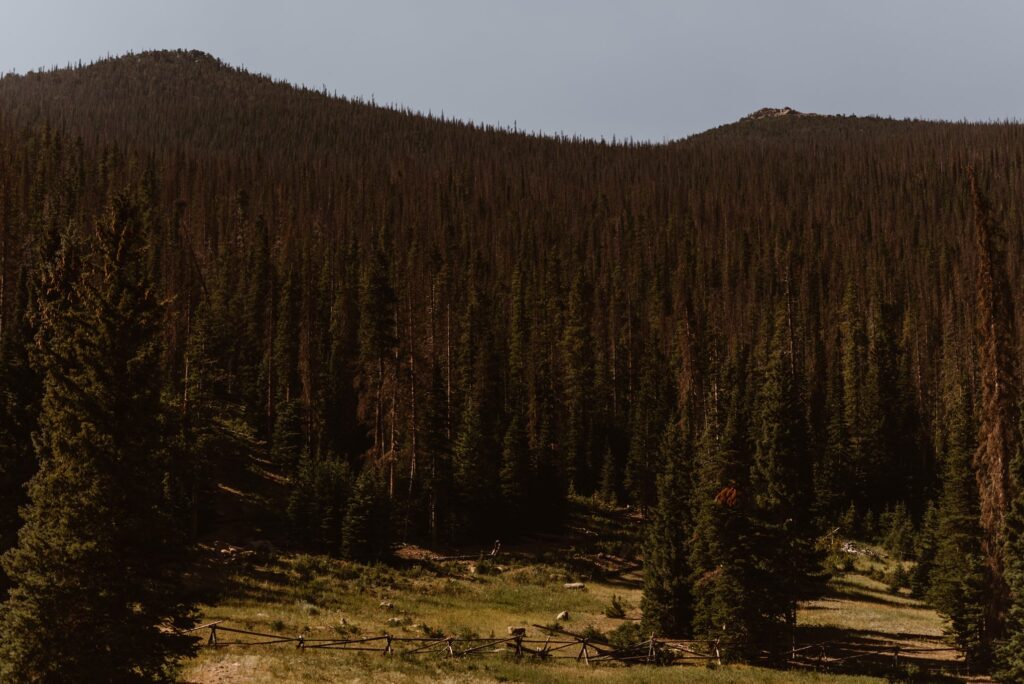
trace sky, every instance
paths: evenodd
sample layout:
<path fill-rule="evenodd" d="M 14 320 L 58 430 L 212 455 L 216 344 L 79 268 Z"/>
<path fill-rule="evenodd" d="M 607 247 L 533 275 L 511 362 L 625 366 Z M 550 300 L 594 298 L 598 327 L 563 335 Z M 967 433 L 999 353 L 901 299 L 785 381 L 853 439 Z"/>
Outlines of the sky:
<path fill-rule="evenodd" d="M 293 0 L 273 2 L 262 0 L 0 0 L 0 73 L 25 71 L 151 49 L 189 48 L 206 51 L 228 63 L 296 83 L 434 114 L 537 132 L 658 142 L 683 137 L 739 118 L 759 108 L 788 106 L 807 112 L 961 120 L 1024 119 L 1024 3 L 1017 0 L 618 0 L 364 0 Z"/>

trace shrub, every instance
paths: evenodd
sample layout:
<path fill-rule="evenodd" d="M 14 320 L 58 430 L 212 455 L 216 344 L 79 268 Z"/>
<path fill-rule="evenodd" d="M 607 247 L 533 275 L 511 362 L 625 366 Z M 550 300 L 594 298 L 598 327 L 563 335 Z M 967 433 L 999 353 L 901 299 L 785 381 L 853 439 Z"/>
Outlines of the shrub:
<path fill-rule="evenodd" d="M 605 608 L 604 613 L 606 617 L 616 619 L 621 619 L 625 618 L 625 609 L 620 598 L 616 595 L 613 594 L 611 601 L 611 605 Z"/>
<path fill-rule="evenodd" d="M 617 650 L 623 650 L 643 641 L 648 635 L 643 635 L 641 625 L 636 622 L 628 622 L 619 626 L 607 634 L 608 642 L 611 646 Z"/>
<path fill-rule="evenodd" d="M 887 577 L 887 583 L 889 586 L 889 591 L 894 594 L 905 588 L 910 589 L 910 574 L 901 562 L 896 567 Z"/>

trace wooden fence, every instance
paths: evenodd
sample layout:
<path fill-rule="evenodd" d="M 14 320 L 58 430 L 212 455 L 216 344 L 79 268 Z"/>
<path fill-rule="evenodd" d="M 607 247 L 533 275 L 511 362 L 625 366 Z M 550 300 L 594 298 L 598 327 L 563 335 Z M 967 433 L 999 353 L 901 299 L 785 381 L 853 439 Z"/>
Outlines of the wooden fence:
<path fill-rule="evenodd" d="M 606 640 L 542 625 L 532 625 L 545 634 L 545 638 L 527 638 L 524 633 L 503 637 L 413 637 L 388 634 L 348 638 L 315 638 L 264 633 L 227 626 L 222 620 L 192 628 L 189 632 L 210 631 L 204 645 L 209 648 L 230 647 L 251 647 L 290 644 L 297 648 L 377 653 L 383 656 L 411 657 L 432 655 L 452 658 L 502 655 L 543 660 L 571 660 L 588 665 L 615 663 L 626 665 L 639 664 L 674 665 L 709 663 L 721 664 L 726 645 L 721 641 L 671 639 L 654 636 L 634 644 L 614 646 Z M 957 652 L 955 648 L 919 648 L 890 643 L 871 644 L 829 641 L 819 643 L 794 646 L 784 660 L 788 666 L 828 671 L 856 668 L 857 664 L 897 668 L 907 660 L 927 654 Z M 764 653 L 765 659 L 780 662 Z"/>
<path fill-rule="evenodd" d="M 304 635 L 290 636 L 252 631 L 226 626 L 222 620 L 195 627 L 187 632 L 210 631 L 205 643 L 207 648 L 232 647 L 250 647 L 291 644 L 300 649 L 319 649 L 336 651 L 374 652 L 384 656 L 401 656 L 439 655 L 446 657 L 484 656 L 505 654 L 517 657 L 529 657 L 545 660 L 569 659 L 589 665 L 613 662 L 626 664 L 649 663 L 722 662 L 717 641 L 663 639 L 654 637 L 618 649 L 605 640 L 538 625 L 533 626 L 547 634 L 545 638 L 528 638 L 522 634 L 499 637 L 411 637 L 388 634 L 349 638 L 311 638 Z"/>

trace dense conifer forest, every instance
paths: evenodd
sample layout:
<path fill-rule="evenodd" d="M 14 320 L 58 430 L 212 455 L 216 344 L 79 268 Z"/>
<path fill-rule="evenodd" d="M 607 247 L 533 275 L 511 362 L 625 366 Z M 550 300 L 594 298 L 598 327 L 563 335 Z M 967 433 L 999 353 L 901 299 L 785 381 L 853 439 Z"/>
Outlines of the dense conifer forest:
<path fill-rule="evenodd" d="M 789 647 L 798 601 L 818 596 L 826 579 L 817 539 L 838 527 L 917 561 L 910 585 L 942 612 L 973 667 L 1024 679 L 1024 459 L 1018 402 L 1024 226 L 1024 127 L 1016 123 L 957 123 L 807 115 L 756 116 L 675 142 L 657 145 L 546 137 L 452 121 L 298 88 L 234 68 L 200 52 L 146 53 L 0 79 L 0 544 L 6 605 L 0 613 L 0 664 L 58 682 L 57 660 L 145 681 L 161 678 L 190 645 L 157 624 L 189 625 L 193 614 L 174 586 L 188 547 L 218 527 L 214 471 L 244 434 L 290 491 L 269 534 L 282 546 L 362 560 L 386 559 L 394 542 L 475 547 L 560 527 L 569 497 L 594 497 L 639 510 L 644 518 L 644 628 L 671 637 L 728 633 L 734 660 L 754 660 Z M 81 651 L 72 630 L 113 616 L 124 626 L 101 656 Z M 33 646 L 21 637 L 50 625 L 68 602 L 82 603 L 65 641 Z"/>

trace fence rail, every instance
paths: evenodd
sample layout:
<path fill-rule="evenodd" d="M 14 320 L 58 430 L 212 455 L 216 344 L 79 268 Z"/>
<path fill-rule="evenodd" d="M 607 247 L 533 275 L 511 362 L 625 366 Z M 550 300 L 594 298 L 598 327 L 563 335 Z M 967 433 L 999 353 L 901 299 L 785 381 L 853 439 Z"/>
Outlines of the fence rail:
<path fill-rule="evenodd" d="M 637 643 L 617 647 L 606 640 L 541 625 L 532 625 L 547 635 L 543 638 L 528 638 L 523 634 L 514 634 L 507 637 L 397 636 L 389 633 L 351 638 L 316 638 L 266 633 L 227 626 L 223 621 L 215 621 L 189 629 L 186 634 L 210 630 L 204 646 L 209 648 L 232 647 L 253 647 L 293 644 L 295 648 L 377 653 L 383 656 L 411 657 L 432 655 L 452 658 L 502 655 L 543 660 L 571 660 L 589 665 L 615 663 L 623 665 L 643 664 L 682 665 L 713 662 L 720 665 L 727 646 L 723 641 L 672 639 L 653 636 Z M 784 660 L 788 666 L 827 670 L 842 669 L 856 662 L 872 658 L 899 667 L 903 658 L 922 654 L 959 652 L 953 647 L 910 647 L 894 643 L 860 644 L 838 641 L 792 646 Z"/>

